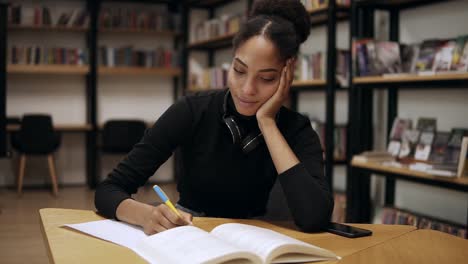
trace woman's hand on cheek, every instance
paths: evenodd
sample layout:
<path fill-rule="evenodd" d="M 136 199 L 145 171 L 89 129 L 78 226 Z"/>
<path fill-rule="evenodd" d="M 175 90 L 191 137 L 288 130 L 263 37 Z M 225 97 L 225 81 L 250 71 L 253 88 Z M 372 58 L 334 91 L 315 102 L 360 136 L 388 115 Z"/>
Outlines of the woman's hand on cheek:
<path fill-rule="evenodd" d="M 257 111 L 256 116 L 258 122 L 269 119 L 274 120 L 277 113 L 281 107 L 283 103 L 288 99 L 290 87 L 293 80 L 293 72 L 294 64 L 295 60 L 289 59 L 286 63 L 282 70 L 278 88 L 271 98 L 264 103 Z"/>

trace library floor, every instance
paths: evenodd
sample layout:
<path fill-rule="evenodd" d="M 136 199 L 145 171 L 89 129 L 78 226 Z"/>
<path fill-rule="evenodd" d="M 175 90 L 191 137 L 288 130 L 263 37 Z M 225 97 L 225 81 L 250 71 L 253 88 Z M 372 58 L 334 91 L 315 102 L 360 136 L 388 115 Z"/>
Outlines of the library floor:
<path fill-rule="evenodd" d="M 65 187 L 59 189 L 59 196 L 54 199 L 49 189 L 24 189 L 22 197 L 18 197 L 16 190 L 3 188 L 0 191 L 0 262 L 6 264 L 15 263 L 49 263 L 41 232 L 38 210 L 42 208 L 65 208 L 95 210 L 94 205 L 94 191 L 90 190 L 86 187 Z M 157 202 L 157 197 L 149 185 L 141 188 L 134 199 L 144 202 Z M 174 200 L 178 200 L 178 195 L 175 184 L 160 184 L 170 198 Z"/>

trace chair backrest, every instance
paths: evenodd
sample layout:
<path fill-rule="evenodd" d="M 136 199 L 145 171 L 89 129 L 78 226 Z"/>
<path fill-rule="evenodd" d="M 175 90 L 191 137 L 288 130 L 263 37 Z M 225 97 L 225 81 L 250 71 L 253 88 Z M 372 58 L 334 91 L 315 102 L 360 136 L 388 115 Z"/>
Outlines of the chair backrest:
<path fill-rule="evenodd" d="M 50 153 L 55 150 L 59 143 L 57 136 L 53 128 L 52 119 L 50 115 L 40 114 L 31 114 L 23 116 L 20 128 L 19 134 L 19 138 L 21 149 L 21 151 L 27 154 L 45 154 Z"/>
<path fill-rule="evenodd" d="M 108 120 L 104 125 L 102 133 L 102 142 L 101 151 L 109 153 L 128 153 L 132 149 L 134 145 L 140 141 L 143 136 L 146 129 L 146 123 L 140 120 Z"/>

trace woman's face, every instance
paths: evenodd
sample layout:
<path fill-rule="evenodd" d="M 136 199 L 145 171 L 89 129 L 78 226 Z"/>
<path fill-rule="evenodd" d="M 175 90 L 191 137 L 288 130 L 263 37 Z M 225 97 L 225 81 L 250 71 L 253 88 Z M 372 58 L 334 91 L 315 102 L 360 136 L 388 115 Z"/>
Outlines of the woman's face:
<path fill-rule="evenodd" d="M 235 51 L 234 58 L 228 73 L 228 84 L 237 112 L 246 116 L 251 116 L 255 115 L 257 111 L 277 90 L 284 62 L 280 59 L 279 54 L 277 49 L 271 41 L 261 36 L 256 36 L 251 38 L 244 43 Z"/>

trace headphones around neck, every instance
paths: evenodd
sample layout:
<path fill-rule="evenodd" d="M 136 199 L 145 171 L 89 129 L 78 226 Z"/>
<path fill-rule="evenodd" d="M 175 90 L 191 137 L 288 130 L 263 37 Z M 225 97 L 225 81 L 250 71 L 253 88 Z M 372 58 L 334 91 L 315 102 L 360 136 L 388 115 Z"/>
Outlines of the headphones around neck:
<path fill-rule="evenodd" d="M 229 95 L 230 95 L 230 91 L 228 90 L 225 95 L 223 105 L 223 122 L 225 123 L 231 134 L 234 145 L 238 145 L 242 150 L 243 154 L 247 154 L 253 150 L 258 146 L 264 142 L 263 134 L 257 129 L 256 129 L 244 137 L 244 132 L 241 126 L 239 126 L 234 115 L 228 115 L 228 111 L 227 107 Z"/>

